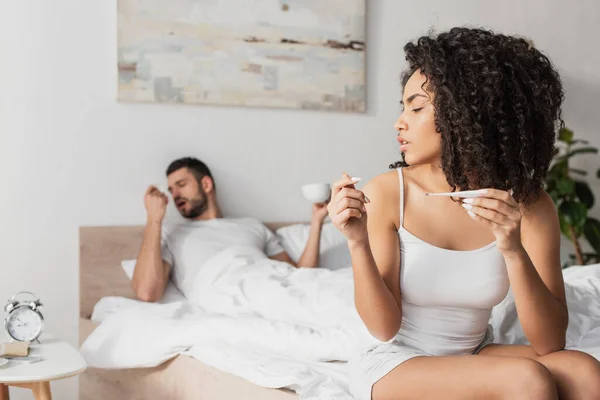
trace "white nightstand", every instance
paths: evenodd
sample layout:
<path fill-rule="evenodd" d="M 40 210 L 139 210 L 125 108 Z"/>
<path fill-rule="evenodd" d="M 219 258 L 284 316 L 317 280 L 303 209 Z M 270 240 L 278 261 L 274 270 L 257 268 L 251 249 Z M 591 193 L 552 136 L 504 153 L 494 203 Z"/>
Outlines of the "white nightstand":
<path fill-rule="evenodd" d="M 8 386 L 22 387 L 31 389 L 36 400 L 48 400 L 52 399 L 50 388 L 50 381 L 76 376 L 87 368 L 85 362 L 77 350 L 65 342 L 55 339 L 42 339 L 40 344 L 30 344 L 30 355 L 43 357 L 41 361 L 31 364 L 19 363 L 12 361 L 0 367 L 0 400 L 9 400 Z"/>

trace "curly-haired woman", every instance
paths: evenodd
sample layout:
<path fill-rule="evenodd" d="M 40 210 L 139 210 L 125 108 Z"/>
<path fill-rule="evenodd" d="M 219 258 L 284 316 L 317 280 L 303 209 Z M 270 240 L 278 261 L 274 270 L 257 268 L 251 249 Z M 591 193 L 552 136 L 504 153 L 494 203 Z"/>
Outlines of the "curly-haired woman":
<path fill-rule="evenodd" d="M 404 73 L 403 111 L 395 125 L 404 162 L 392 165 L 393 170 L 376 177 L 361 192 L 347 173 L 334 185 L 329 210 L 331 218 L 348 239 L 354 273 L 356 307 L 370 334 L 383 342 L 350 362 L 352 394 L 359 400 L 442 399 L 600 399 L 600 362 L 583 352 L 564 350 L 568 316 L 559 256 L 560 228 L 553 201 L 543 190 L 543 181 L 552 158 L 556 129 L 562 125 L 561 104 L 564 97 L 560 77 L 547 57 L 522 38 L 503 35 L 480 29 L 456 28 L 436 36 L 426 36 L 404 46 L 409 69 Z M 531 345 L 495 345 L 488 322 L 492 308 L 504 299 L 511 287 L 520 322 Z M 429 193 L 480 189 L 477 198 L 425 196 Z"/>

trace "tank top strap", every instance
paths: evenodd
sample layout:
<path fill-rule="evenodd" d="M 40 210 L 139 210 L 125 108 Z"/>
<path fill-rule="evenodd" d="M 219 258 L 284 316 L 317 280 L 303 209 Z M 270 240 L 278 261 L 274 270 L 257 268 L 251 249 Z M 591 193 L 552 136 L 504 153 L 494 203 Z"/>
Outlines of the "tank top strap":
<path fill-rule="evenodd" d="M 403 226 L 404 206 L 404 185 L 402 167 L 401 167 L 397 169 L 399 177 L 400 202 L 399 207 L 400 205 L 400 217 L 399 226 L 401 227 Z"/>

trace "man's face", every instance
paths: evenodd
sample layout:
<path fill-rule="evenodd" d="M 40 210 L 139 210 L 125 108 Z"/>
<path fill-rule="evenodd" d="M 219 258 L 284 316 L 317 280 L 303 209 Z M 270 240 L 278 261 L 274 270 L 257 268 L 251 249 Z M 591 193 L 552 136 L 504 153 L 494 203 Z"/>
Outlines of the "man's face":
<path fill-rule="evenodd" d="M 194 175 L 190 172 L 188 168 L 182 168 L 175 171 L 168 176 L 169 191 L 172 195 L 176 208 L 184 218 L 192 219 L 201 215 L 208 207 L 207 195 L 197 181 Z"/>

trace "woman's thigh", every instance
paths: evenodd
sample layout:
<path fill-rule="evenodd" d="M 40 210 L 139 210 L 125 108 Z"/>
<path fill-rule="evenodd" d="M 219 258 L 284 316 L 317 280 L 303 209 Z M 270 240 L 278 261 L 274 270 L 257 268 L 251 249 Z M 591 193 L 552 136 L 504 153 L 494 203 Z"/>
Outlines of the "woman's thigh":
<path fill-rule="evenodd" d="M 521 357 L 533 359 L 542 364 L 550 371 L 557 385 L 560 398 L 565 400 L 586 399 L 600 399 L 600 362 L 588 354 L 579 351 L 569 350 L 565 350 L 559 351 L 542 356 L 538 355 L 531 346 L 523 345 L 506 345 L 492 344 L 483 348 L 478 354 L 482 356 L 507 357 Z"/>
<path fill-rule="evenodd" d="M 483 356 L 416 357 L 401 364 L 373 385 L 372 400 L 439 399 L 519 399 L 524 398 L 549 400 L 558 398 L 555 383 L 548 369 L 536 361 L 527 358 Z"/>

